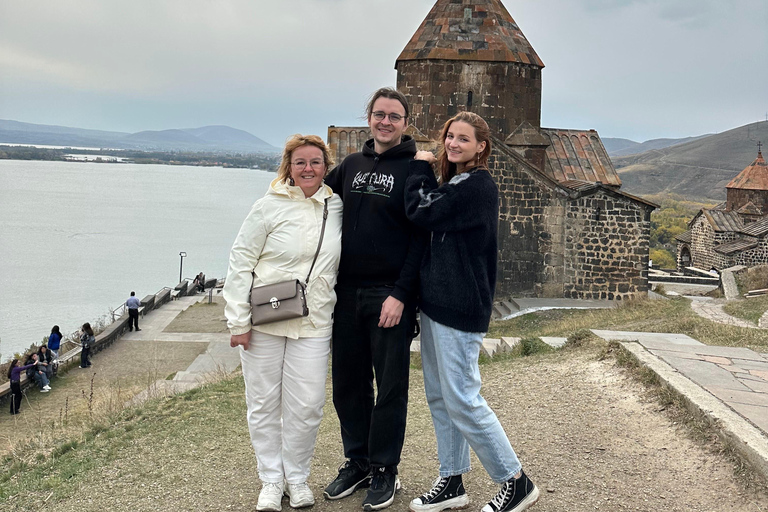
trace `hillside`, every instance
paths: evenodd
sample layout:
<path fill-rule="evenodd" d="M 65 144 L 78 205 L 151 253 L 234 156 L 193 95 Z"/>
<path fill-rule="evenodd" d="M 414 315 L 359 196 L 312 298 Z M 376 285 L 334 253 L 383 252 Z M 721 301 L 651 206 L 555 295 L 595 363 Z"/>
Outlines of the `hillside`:
<path fill-rule="evenodd" d="M 224 153 L 279 153 L 280 149 L 247 132 L 226 126 L 208 126 L 197 128 L 160 130 L 161 131 L 142 131 L 135 133 L 115 132 L 26 123 L 8 120 L 0 120 L 0 143 L 84 147 L 152 151 L 182 151 Z"/>
<path fill-rule="evenodd" d="M 653 139 L 640 143 L 628 139 L 618 138 L 601 138 L 602 141 L 610 157 L 615 157 L 633 155 L 656 149 L 661 149 L 699 139 L 709 135 L 696 136 L 677 139 L 665 138 Z"/>
<path fill-rule="evenodd" d="M 721 201 L 725 199 L 727 183 L 757 157 L 757 141 L 768 142 L 768 122 L 764 121 L 747 125 L 718 134 L 710 135 L 685 143 L 623 157 L 611 157 L 623 183 L 622 190 L 631 194 L 644 195 L 663 193 L 677 194 L 692 199 Z"/>

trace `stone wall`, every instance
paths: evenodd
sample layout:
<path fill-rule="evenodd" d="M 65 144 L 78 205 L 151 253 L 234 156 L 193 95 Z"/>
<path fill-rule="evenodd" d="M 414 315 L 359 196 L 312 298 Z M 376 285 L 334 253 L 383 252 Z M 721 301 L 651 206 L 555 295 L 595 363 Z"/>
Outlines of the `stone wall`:
<path fill-rule="evenodd" d="M 595 299 L 625 299 L 646 293 L 648 289 L 647 282 L 651 207 L 615 192 L 601 188 L 589 195 L 569 195 L 567 191 L 536 171 L 518 155 L 495 139 L 489 167 L 500 189 L 499 246 L 499 269 L 496 292 L 498 301 L 512 296 L 561 297 Z"/>
<path fill-rule="evenodd" d="M 327 140 L 330 150 L 338 165 L 344 158 L 350 154 L 361 151 L 365 141 L 371 138 L 370 130 L 367 126 L 359 127 L 343 127 L 329 126 L 328 131 Z"/>
<path fill-rule="evenodd" d="M 562 283 L 563 279 L 563 221 L 565 209 L 565 193 L 559 194 L 545 176 L 527 169 L 528 164 L 510 150 L 500 140 L 494 140 L 492 153 L 489 162 L 489 168 L 499 187 L 500 197 L 498 273 L 496 294 L 498 300 L 514 296 L 538 296 L 563 297 Z"/>
<path fill-rule="evenodd" d="M 709 270 L 713 268 L 720 269 L 726 268 L 733 265 L 726 256 L 716 252 L 714 249 L 716 245 L 732 241 L 737 238 L 737 234 L 733 232 L 716 232 L 703 214 L 700 214 L 693 222 L 691 226 L 691 242 L 690 246 L 691 258 L 691 266 L 702 269 Z"/>
<path fill-rule="evenodd" d="M 515 128 L 525 121 L 538 128 L 540 124 L 541 106 L 541 69 L 535 66 L 516 63 L 437 60 L 414 60 L 397 62 L 397 89 L 406 96 L 411 106 L 411 123 L 429 138 L 437 139 L 441 127 L 447 120 L 460 111 L 470 110 L 482 116 L 488 123 L 494 136 L 504 138 L 513 132 Z"/>
<path fill-rule="evenodd" d="M 643 204 L 601 188 L 591 195 L 581 197 L 568 203 L 565 226 L 565 271 L 564 296 L 572 298 L 601 299 L 623 299 L 648 292 L 648 265 L 649 253 L 650 209 Z"/>
<path fill-rule="evenodd" d="M 736 253 L 729 258 L 730 262 L 729 266 L 742 265 L 749 267 L 768 264 L 768 241 L 765 237 L 758 239 L 754 237 L 745 237 L 746 239 L 759 242 L 758 243 L 757 247 Z"/>

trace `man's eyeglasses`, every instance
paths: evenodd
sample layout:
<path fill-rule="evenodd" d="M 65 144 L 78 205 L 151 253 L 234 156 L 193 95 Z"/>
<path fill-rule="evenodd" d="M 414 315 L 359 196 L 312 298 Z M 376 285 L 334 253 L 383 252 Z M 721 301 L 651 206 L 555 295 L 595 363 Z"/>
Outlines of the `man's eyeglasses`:
<path fill-rule="evenodd" d="M 297 168 L 302 170 L 306 168 L 307 164 L 314 170 L 321 170 L 325 164 L 324 160 L 318 159 L 314 159 L 308 162 L 303 160 L 299 160 L 292 162 L 292 165 Z"/>
<path fill-rule="evenodd" d="M 406 117 L 396 113 L 390 113 L 388 114 L 382 111 L 372 111 L 372 116 L 375 120 L 379 121 L 383 121 L 388 116 L 391 123 L 397 123 Z"/>

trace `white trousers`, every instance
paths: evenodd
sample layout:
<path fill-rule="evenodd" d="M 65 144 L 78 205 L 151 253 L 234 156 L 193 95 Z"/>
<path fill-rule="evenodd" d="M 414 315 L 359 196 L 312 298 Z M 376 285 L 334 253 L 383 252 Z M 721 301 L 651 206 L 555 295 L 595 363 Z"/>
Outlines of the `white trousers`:
<path fill-rule="evenodd" d="M 248 423 L 252 444 L 256 455 L 260 480 L 265 483 L 302 483 L 307 481 L 319 426 L 322 418 L 325 399 L 325 387 L 330 346 L 330 337 L 293 339 L 261 333 L 253 330 L 249 350 L 240 350 L 243 375 L 245 381 Z"/>

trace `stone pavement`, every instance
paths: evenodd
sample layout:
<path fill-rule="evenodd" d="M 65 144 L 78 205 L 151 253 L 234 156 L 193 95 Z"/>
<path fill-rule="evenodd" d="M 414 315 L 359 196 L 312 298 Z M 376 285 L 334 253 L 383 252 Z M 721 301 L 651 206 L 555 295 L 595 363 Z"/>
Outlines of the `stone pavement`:
<path fill-rule="evenodd" d="M 739 318 L 729 315 L 723 311 L 723 307 L 727 301 L 720 299 L 714 299 L 707 297 L 692 297 L 686 297 L 691 299 L 691 309 L 697 314 L 702 317 L 717 323 L 730 325 L 739 327 L 752 328 L 759 328 L 755 324 Z"/>
<path fill-rule="evenodd" d="M 128 332 L 121 338 L 123 343 L 135 341 L 196 342 L 209 344 L 206 351 L 198 356 L 186 370 L 177 372 L 172 380 L 159 379 L 146 390 L 135 397 L 131 402 L 136 403 L 153 396 L 173 394 L 191 389 L 209 380 L 212 376 L 230 374 L 240 365 L 239 351 L 229 347 L 230 334 L 226 333 L 167 333 L 163 331 L 179 314 L 195 303 L 207 300 L 207 294 L 195 296 L 183 297 L 165 304 L 141 317 L 139 321 L 140 331 Z"/>
<path fill-rule="evenodd" d="M 670 388 L 682 397 L 692 411 L 705 418 L 716 427 L 726 445 L 730 446 L 768 479 L 768 354 L 760 354 L 746 348 L 707 346 L 683 334 L 655 333 L 591 330 L 598 336 L 606 340 L 616 340 L 642 364 L 651 370 Z"/>

